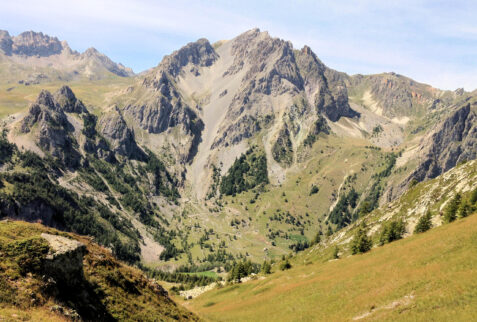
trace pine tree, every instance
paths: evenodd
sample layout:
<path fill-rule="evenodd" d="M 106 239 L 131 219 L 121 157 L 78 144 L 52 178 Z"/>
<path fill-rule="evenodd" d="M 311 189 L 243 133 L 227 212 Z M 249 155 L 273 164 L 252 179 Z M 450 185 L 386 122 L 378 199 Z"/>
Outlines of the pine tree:
<path fill-rule="evenodd" d="M 339 259 L 339 250 L 338 246 L 335 246 L 333 253 L 333 258 L 335 259 Z"/>
<path fill-rule="evenodd" d="M 470 213 L 471 212 L 471 208 L 469 204 L 465 201 L 463 202 L 462 202 L 458 210 L 458 212 L 457 214 L 459 218 L 463 218 L 467 217 Z"/>
<path fill-rule="evenodd" d="M 364 253 L 370 250 L 372 246 L 372 241 L 368 238 L 367 233 L 366 227 L 365 227 L 364 223 L 359 226 L 359 227 L 355 234 L 354 238 L 351 245 L 352 254 L 355 254 Z"/>
<path fill-rule="evenodd" d="M 432 228 L 432 221 L 431 223 L 432 213 L 431 214 L 430 210 L 427 210 L 426 214 L 420 217 L 416 226 L 414 230 L 414 233 L 421 233 L 426 231 Z"/>
<path fill-rule="evenodd" d="M 405 232 L 405 226 L 404 221 L 400 220 L 398 221 L 393 221 L 386 224 L 385 224 L 382 232 L 380 238 L 380 245 L 394 241 L 402 238 L 402 236 Z"/>
<path fill-rule="evenodd" d="M 477 188 L 475 188 L 471 194 L 470 199 L 471 200 L 469 200 L 472 205 L 477 203 Z"/>
<path fill-rule="evenodd" d="M 459 208 L 461 201 L 461 197 L 460 193 L 457 193 L 447 206 L 445 211 L 444 218 L 445 222 L 449 223 L 454 221 L 457 217 L 457 212 Z"/>
<path fill-rule="evenodd" d="M 263 266 L 262 264 L 261 272 L 266 275 L 271 273 L 271 265 L 268 261 L 264 261 Z"/>

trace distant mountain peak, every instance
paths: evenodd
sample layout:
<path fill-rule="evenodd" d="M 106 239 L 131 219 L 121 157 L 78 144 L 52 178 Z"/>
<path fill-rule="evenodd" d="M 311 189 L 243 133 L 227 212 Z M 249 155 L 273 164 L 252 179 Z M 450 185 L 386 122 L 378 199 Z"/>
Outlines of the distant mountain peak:
<path fill-rule="evenodd" d="M 41 32 L 30 31 L 26 31 L 16 36 L 11 36 L 8 31 L 0 30 L 0 53 L 13 58 L 12 64 L 26 65 L 28 68 L 47 65 L 64 73 L 60 78 L 61 80 L 76 78 L 78 74 L 93 79 L 102 79 L 108 72 L 123 77 L 133 76 L 134 72 L 129 68 L 114 62 L 108 57 L 92 47 L 81 53 L 72 50 L 66 41 L 61 41 L 56 37 L 45 34 Z M 31 57 L 37 59 L 32 62 Z M 79 65 L 78 61 L 83 61 Z"/>
<path fill-rule="evenodd" d="M 51 37 L 41 32 L 27 31 L 12 38 L 12 53 L 18 55 L 33 56 L 37 56 L 44 57 L 59 54 L 63 51 L 64 47 L 57 37 Z"/>

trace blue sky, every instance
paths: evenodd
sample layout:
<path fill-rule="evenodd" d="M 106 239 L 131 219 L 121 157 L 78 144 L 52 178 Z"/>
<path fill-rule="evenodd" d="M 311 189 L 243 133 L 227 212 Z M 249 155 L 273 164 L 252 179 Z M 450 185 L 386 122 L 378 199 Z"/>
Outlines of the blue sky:
<path fill-rule="evenodd" d="M 41 31 L 67 41 L 73 49 L 81 51 L 93 46 L 113 59 L 133 68 L 136 73 L 157 65 L 164 56 L 188 42 L 204 37 L 212 42 L 222 39 L 229 39 L 254 27 L 269 31 L 272 36 L 292 41 L 296 49 L 308 44 L 325 64 L 340 71 L 365 74 L 393 71 L 443 89 L 455 89 L 462 86 L 467 90 L 477 89 L 477 1 L 362 0 L 306 1 L 216 1 L 192 0 L 188 1 L 116 0 L 112 1 L 88 0 L 75 1 L 41 0 L 0 0 L 0 29 L 5 29 L 15 35 L 26 30 Z"/>

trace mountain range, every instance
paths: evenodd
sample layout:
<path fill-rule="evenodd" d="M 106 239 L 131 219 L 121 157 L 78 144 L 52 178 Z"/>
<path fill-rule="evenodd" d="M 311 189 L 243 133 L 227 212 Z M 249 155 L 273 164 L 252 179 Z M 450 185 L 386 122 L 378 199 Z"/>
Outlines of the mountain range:
<path fill-rule="evenodd" d="M 164 57 L 158 65 L 138 74 L 91 48 L 82 53 L 72 50 L 65 41 L 32 31 L 12 37 L 7 31 L 0 31 L 0 116 L 2 120 L 0 205 L 1 217 L 36 222 L 61 230 L 91 236 L 121 260 L 140 267 L 149 274 L 169 274 L 206 271 L 217 277 L 241 261 L 261 263 L 309 248 L 318 236 L 326 241 L 320 245 L 328 250 L 348 244 L 359 223 L 367 221 L 370 236 L 384 227 L 381 223 L 401 218 L 408 233 L 414 229 L 417 219 L 433 206 L 433 197 L 443 202 L 435 212 L 442 212 L 455 193 L 466 194 L 477 188 L 474 178 L 477 153 L 477 92 L 441 90 L 392 72 L 372 75 L 349 75 L 326 66 L 308 46 L 296 50 L 291 43 L 253 28 L 232 39 L 211 43 L 205 38 L 192 42 Z M 447 185 L 425 192 L 416 188 L 444 177 L 449 173 L 454 173 Z M 434 219 L 435 227 L 446 222 Z M 414 190 L 419 198 L 408 197 Z M 457 172 L 465 165 L 466 172 Z"/>

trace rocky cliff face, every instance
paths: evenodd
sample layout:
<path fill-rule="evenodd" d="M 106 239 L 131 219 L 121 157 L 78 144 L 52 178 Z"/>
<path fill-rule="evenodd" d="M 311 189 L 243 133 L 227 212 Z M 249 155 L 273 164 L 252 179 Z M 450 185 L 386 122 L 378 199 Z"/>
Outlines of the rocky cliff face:
<path fill-rule="evenodd" d="M 114 153 L 133 159 L 143 160 L 145 156 L 144 152 L 137 146 L 132 131 L 126 126 L 122 117 L 115 118 L 102 117 L 100 128 L 104 138 L 96 132 L 97 117 L 89 112 L 81 101 L 74 94 L 68 86 L 64 86 L 53 94 L 45 90 L 40 93 L 35 103 L 31 105 L 28 113 L 20 122 L 20 132 L 30 136 L 41 150 L 47 154 L 62 160 L 67 167 L 76 168 L 81 164 L 82 156 L 82 151 L 94 154 L 98 157 L 110 161 L 114 160 Z M 111 144 L 113 151 L 109 148 Z M 109 142 L 105 141 L 105 137 Z"/>
<path fill-rule="evenodd" d="M 388 187 L 385 193 L 385 201 L 390 201 L 395 199 L 401 195 L 413 184 L 435 178 L 453 168 L 461 162 L 473 160 L 477 158 L 477 114 L 474 107 L 469 103 L 456 109 L 428 135 L 422 139 L 416 152 L 419 156 L 416 156 L 418 163 L 417 167 L 402 181 L 394 185 Z"/>
<path fill-rule="evenodd" d="M 127 125 L 119 110 L 116 107 L 113 111 L 103 116 L 99 121 L 99 125 L 100 132 L 108 141 L 113 151 L 129 159 L 142 160 L 146 160 L 146 155 L 138 146 L 135 140 L 134 133 Z"/>
<path fill-rule="evenodd" d="M 391 118 L 398 117 L 410 117 L 422 114 L 429 110 L 431 110 L 449 105 L 456 97 L 456 93 L 442 91 L 425 84 L 419 83 L 407 77 L 394 73 L 385 73 L 376 75 L 356 75 L 351 77 L 347 77 L 346 82 L 352 95 L 359 98 L 363 104 L 372 109 L 377 114 Z"/>
<path fill-rule="evenodd" d="M 79 100 L 76 97 L 72 91 L 68 86 L 63 86 L 55 93 L 53 97 L 56 102 L 63 111 L 69 113 L 78 113 L 76 114 L 86 113 L 87 111 L 83 103 Z"/>
<path fill-rule="evenodd" d="M 332 121 L 337 121 L 342 117 L 357 117 L 360 113 L 353 111 L 349 105 L 347 88 L 344 81 L 346 75 L 337 72 L 326 67 L 311 50 L 309 47 L 305 46 L 301 51 L 296 52 L 297 63 L 303 76 L 305 93 L 308 99 L 319 111 L 325 115 Z"/>
<path fill-rule="evenodd" d="M 477 158 L 477 115 L 474 110 L 471 110 L 470 104 L 462 107 L 457 110 L 443 122 L 431 137 L 423 142 L 422 147 L 427 150 L 416 171 L 411 176 L 414 180 L 421 181 L 434 178 L 444 172 L 456 166 L 459 162 L 471 160 Z"/>
<path fill-rule="evenodd" d="M 159 70 L 168 74 L 173 77 L 177 77 L 185 66 L 191 65 L 190 71 L 197 75 L 198 71 L 197 67 L 207 67 L 213 64 L 218 57 L 215 51 L 207 39 L 203 38 L 188 44 L 180 49 L 165 57 L 159 66 Z"/>

